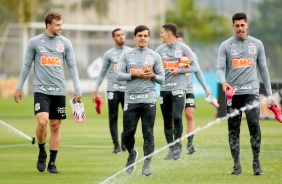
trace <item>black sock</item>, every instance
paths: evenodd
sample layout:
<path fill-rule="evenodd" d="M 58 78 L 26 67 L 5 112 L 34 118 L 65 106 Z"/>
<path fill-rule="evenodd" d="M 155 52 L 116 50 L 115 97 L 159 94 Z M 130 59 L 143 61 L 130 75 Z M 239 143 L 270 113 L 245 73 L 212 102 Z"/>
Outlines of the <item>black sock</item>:
<path fill-rule="evenodd" d="M 50 157 L 49 166 L 50 164 L 51 163 L 55 163 L 56 158 L 57 156 L 58 150 L 50 150 Z"/>
<path fill-rule="evenodd" d="M 39 151 L 41 153 L 45 153 L 46 155 L 45 147 L 45 143 L 41 144 L 38 143 Z"/>

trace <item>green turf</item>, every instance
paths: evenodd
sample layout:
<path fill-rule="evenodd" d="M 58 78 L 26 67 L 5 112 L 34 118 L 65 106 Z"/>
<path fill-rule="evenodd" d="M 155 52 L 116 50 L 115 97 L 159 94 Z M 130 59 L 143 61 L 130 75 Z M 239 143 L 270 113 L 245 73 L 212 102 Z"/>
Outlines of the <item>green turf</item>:
<path fill-rule="evenodd" d="M 57 167 L 62 172 L 58 175 L 37 172 L 36 165 L 38 149 L 36 145 L 32 145 L 30 140 L 25 139 L 4 126 L 0 123 L 0 183 L 16 184 L 21 183 L 36 184 L 38 183 L 43 184 L 58 183 L 77 184 L 100 183 L 124 169 L 128 155 L 126 151 L 118 155 L 112 153 L 113 146 L 111 140 L 108 125 L 108 121 L 106 105 L 103 106 L 102 114 L 97 115 L 95 111 L 95 106 L 88 95 L 83 98 L 87 115 L 87 120 L 80 124 L 73 121 L 70 116 L 70 109 L 67 104 L 67 109 L 68 119 L 64 121 L 61 127 L 61 143 L 57 160 Z M 281 133 L 282 125 L 274 120 L 261 120 L 262 135 L 261 164 L 265 174 L 261 176 L 253 176 L 252 171 L 252 155 L 249 140 L 249 135 L 245 119 L 242 123 L 241 134 L 241 161 L 243 172 L 241 176 L 234 176 L 230 175 L 233 165 L 229 149 L 227 138 L 227 128 L 225 120 L 219 124 L 215 124 L 209 128 L 203 129 L 196 133 L 194 143 L 198 151 L 192 155 L 187 155 L 184 150 L 179 161 L 163 160 L 167 153 L 168 149 L 163 150 L 153 156 L 153 160 L 151 164 L 151 170 L 154 177 L 143 177 L 141 174 L 142 162 L 137 163 L 135 172 L 129 176 L 126 172 L 122 172 L 106 183 L 139 184 L 147 183 L 158 184 L 197 183 L 195 184 L 212 183 L 224 183 L 222 184 L 245 183 L 282 183 L 282 175 L 280 172 L 282 168 L 282 161 L 281 157 L 282 153 L 281 143 L 282 137 Z M 8 99 L 1 99 L 0 110 L 0 119 L 31 137 L 35 137 L 35 130 L 36 122 L 33 112 L 33 97 L 24 97 L 22 101 L 18 104 L 14 102 L 12 98 Z M 201 99 L 197 99 L 196 120 L 196 127 L 202 128 L 210 122 L 214 120 L 215 114 L 215 110 L 211 105 L 207 104 Z M 155 126 L 155 151 L 166 145 L 163 130 L 163 124 L 159 104 L 157 106 L 157 116 Z M 140 125 L 139 123 L 136 135 L 136 142 L 135 146 L 139 153 L 139 159 L 143 157 L 143 149 L 142 151 L 143 140 Z M 119 124 L 119 132 L 121 131 L 122 117 L 120 111 Z M 182 141 L 185 148 L 187 140 Z M 186 128 L 186 123 L 184 123 L 184 131 Z"/>

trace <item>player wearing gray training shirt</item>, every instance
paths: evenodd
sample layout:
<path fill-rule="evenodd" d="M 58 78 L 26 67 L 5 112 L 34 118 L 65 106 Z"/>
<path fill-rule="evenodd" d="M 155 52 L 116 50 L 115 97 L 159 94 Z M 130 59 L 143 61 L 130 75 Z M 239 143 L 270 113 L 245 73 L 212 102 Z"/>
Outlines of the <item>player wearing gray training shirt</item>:
<path fill-rule="evenodd" d="M 230 113 L 234 111 L 234 109 L 238 109 L 259 100 L 259 79 L 257 75 L 257 68 L 258 68 L 268 96 L 272 100 L 272 91 L 266 61 L 264 47 L 261 41 L 247 34 L 247 30 L 249 26 L 247 20 L 247 16 L 243 13 L 235 13 L 232 18 L 232 27 L 235 33 L 235 35 L 223 42 L 220 46 L 218 51 L 217 66 L 217 76 L 222 86 L 224 92 L 230 88 L 230 89 L 234 87 L 237 89 L 235 94 L 232 99 L 226 99 L 227 107 L 227 112 Z M 245 111 L 248 125 L 253 156 L 253 171 L 254 175 L 259 175 L 263 174 L 260 164 L 259 158 L 261 141 L 261 131 L 259 121 L 260 107 L 256 107 Z M 229 142 L 231 153 L 234 163 L 233 170 L 231 174 L 238 175 L 242 173 L 242 168 L 240 162 L 240 143 L 239 138 L 242 113 L 240 110 L 239 114 L 228 119 L 228 126 Z M 269 105 L 274 102 L 269 101 Z"/>
<path fill-rule="evenodd" d="M 143 25 L 138 25 L 134 31 L 134 38 L 136 42 L 136 48 L 129 51 L 125 51 L 121 56 L 117 69 L 117 80 L 127 81 L 126 82 L 125 101 L 123 118 L 125 145 L 129 155 L 126 165 L 127 167 L 135 162 L 138 156 L 138 152 L 134 148 L 135 140 L 134 136 L 136 131 L 138 122 L 141 117 L 142 124 L 142 130 L 144 142 L 143 149 L 145 157 L 154 152 L 154 126 L 156 114 L 156 99 L 155 82 L 160 84 L 164 82 L 164 71 L 161 59 L 158 54 L 147 47 L 148 42 L 150 38 L 150 33 L 149 28 Z M 152 157 L 152 155 L 144 160 L 144 163 L 142 171 L 142 175 L 147 176 L 151 176 L 152 174 L 149 168 Z M 129 174 L 133 172 L 135 168 L 135 165 L 126 169 Z"/>
<path fill-rule="evenodd" d="M 56 169 L 55 161 L 57 156 L 60 140 L 60 127 L 62 119 L 66 119 L 65 107 L 66 105 L 66 91 L 64 71 L 64 62 L 65 60 L 71 77 L 73 81 L 74 91 L 74 100 L 79 101 L 82 96 L 79 83 L 79 78 L 73 49 L 70 41 L 66 38 L 60 35 L 62 28 L 62 20 L 61 15 L 50 11 L 45 17 L 46 32 L 33 38 L 29 41 L 25 56 L 25 60 L 21 71 L 17 88 L 14 95 L 14 99 L 17 103 L 19 98 L 22 99 L 22 88 L 31 68 L 32 64 L 34 64 L 33 82 L 34 90 L 34 110 L 38 123 L 36 129 L 36 133 L 39 149 L 39 154 L 37 164 L 37 168 L 40 172 L 44 172 L 46 165 L 46 161 L 47 155 L 45 149 L 45 145 L 47 134 L 47 126 L 49 120 L 50 122 L 50 139 L 49 143 L 50 151 L 50 159 L 48 165 L 47 172 L 56 174 L 60 172 Z"/>
<path fill-rule="evenodd" d="M 120 103 L 123 109 L 124 103 L 124 96 L 126 81 L 118 81 L 116 78 L 116 68 L 118 64 L 120 56 L 124 51 L 131 49 L 130 47 L 125 46 L 125 36 L 123 32 L 120 28 L 117 28 L 112 31 L 112 38 L 116 45 L 105 53 L 103 59 L 103 65 L 97 80 L 92 97 L 92 101 L 95 103 L 95 98 L 102 98 L 98 94 L 98 90 L 108 70 L 107 96 L 108 103 L 109 123 L 110 131 L 114 147 L 113 153 L 120 153 L 121 149 L 124 151 L 126 150 L 124 143 L 124 139 L 122 138 L 121 148 L 119 143 L 118 138 L 118 128 L 117 124 L 118 120 L 118 110 Z"/>
<path fill-rule="evenodd" d="M 161 35 L 162 40 L 164 44 L 157 47 L 156 52 L 161 56 L 165 72 L 165 82 L 161 85 L 160 94 L 160 104 L 164 122 L 164 130 L 167 143 L 169 144 L 178 139 L 181 138 L 183 130 L 182 118 L 182 114 L 184 109 L 185 101 L 185 91 L 186 87 L 185 82 L 185 73 L 190 73 L 198 71 L 198 63 L 193 54 L 190 48 L 186 45 L 176 40 L 177 30 L 176 25 L 172 24 L 166 24 L 162 26 Z M 169 160 L 172 159 L 176 160 L 180 160 L 180 144 L 179 142 L 169 147 L 169 153 L 165 159 Z M 190 68 L 178 68 L 179 62 L 181 57 L 188 56 L 192 63 Z M 175 127 L 171 126 L 173 121 L 174 126 Z"/>

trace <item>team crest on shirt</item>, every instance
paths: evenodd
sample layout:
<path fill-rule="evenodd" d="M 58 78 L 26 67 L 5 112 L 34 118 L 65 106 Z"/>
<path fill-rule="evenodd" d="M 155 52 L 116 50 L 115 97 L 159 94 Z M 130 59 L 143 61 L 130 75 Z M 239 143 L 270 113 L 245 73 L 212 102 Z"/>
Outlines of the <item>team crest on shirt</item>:
<path fill-rule="evenodd" d="M 57 44 L 56 45 L 56 50 L 59 52 L 64 52 L 64 44 L 59 44 L 61 43 Z"/>
<path fill-rule="evenodd" d="M 176 49 L 175 52 L 174 56 L 177 58 L 180 58 L 182 55 L 182 50 L 178 49 Z"/>
<path fill-rule="evenodd" d="M 249 54 L 253 54 L 251 55 L 256 54 L 256 46 L 254 45 L 250 45 L 249 44 L 248 49 Z"/>
<path fill-rule="evenodd" d="M 113 99 L 114 93 L 113 92 L 109 92 L 108 95 L 108 99 L 111 100 Z"/>
<path fill-rule="evenodd" d="M 148 66 L 146 67 L 151 67 L 153 64 L 153 60 L 152 55 L 147 55 L 145 58 L 145 62 L 144 63 Z"/>

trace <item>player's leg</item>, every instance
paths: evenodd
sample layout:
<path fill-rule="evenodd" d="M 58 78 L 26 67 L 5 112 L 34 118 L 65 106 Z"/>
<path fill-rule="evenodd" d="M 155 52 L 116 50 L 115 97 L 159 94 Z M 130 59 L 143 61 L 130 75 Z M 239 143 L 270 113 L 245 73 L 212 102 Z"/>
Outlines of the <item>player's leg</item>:
<path fill-rule="evenodd" d="M 52 99 L 50 113 L 49 117 L 50 121 L 50 138 L 49 142 L 50 148 L 50 157 L 47 169 L 49 173 L 53 173 L 55 174 L 59 173 L 59 172 L 56 167 L 56 164 L 55 164 L 58 152 L 60 141 L 60 131 L 61 121 L 66 118 L 65 105 L 66 107 L 66 97 L 64 96 L 52 96 Z"/>
<path fill-rule="evenodd" d="M 148 104 L 145 104 L 142 109 L 142 113 L 141 117 L 142 123 L 142 130 L 144 142 L 143 146 L 144 156 L 147 156 L 154 152 L 154 146 L 155 148 L 154 139 L 154 126 L 156 114 L 156 103 L 152 103 Z M 152 176 L 152 174 L 149 168 L 151 163 L 152 155 L 144 160 L 144 163 L 142 171 L 142 175 L 147 176 Z"/>
<path fill-rule="evenodd" d="M 46 168 L 46 160 L 47 156 L 45 148 L 45 144 L 47 135 L 47 126 L 49 119 L 49 112 L 51 100 L 50 99 L 47 95 L 40 93 L 35 93 L 34 96 L 34 112 L 36 116 L 37 119 L 36 134 L 39 150 L 38 160 L 37 163 L 37 167 L 38 171 L 43 172 Z"/>
<path fill-rule="evenodd" d="M 240 128 L 242 116 L 242 112 L 240 111 L 238 115 L 231 117 L 229 117 L 228 122 L 228 128 L 229 144 L 231 152 L 232 157 L 234 162 L 233 172 L 230 174 L 237 175 L 238 175 L 242 173 L 242 170 L 240 162 Z M 232 100 L 227 101 L 227 112 L 230 113 L 234 112 L 234 109 L 240 109 L 242 103 L 244 99 L 241 97 L 239 97 L 243 95 L 237 95 L 233 97 Z"/>
<path fill-rule="evenodd" d="M 262 175 L 263 173 L 262 169 L 261 169 L 259 157 L 260 153 L 261 137 L 261 131 L 259 123 L 260 107 L 256 107 L 245 111 L 248 125 L 249 130 L 250 134 L 250 141 L 252 149 L 253 157 L 253 162 L 252 167 L 253 165 L 253 171 L 254 175 Z M 259 96 L 257 95 L 248 95 L 247 100 L 246 98 L 245 104 L 251 104 L 255 101 L 258 101 Z"/>
<path fill-rule="evenodd" d="M 195 99 L 194 94 L 186 94 L 185 109 L 185 116 L 187 124 L 187 134 L 188 134 L 194 131 L 195 127 L 194 119 L 195 105 Z M 196 150 L 193 145 L 193 141 L 194 135 L 190 135 L 187 139 L 188 140 L 187 145 L 187 154 L 193 154 Z"/>
<path fill-rule="evenodd" d="M 125 92 L 120 92 L 119 90 L 118 95 L 119 99 L 118 100 L 121 105 L 121 106 L 123 110 L 124 104 L 124 98 Z M 126 151 L 126 147 L 124 141 L 125 141 L 124 138 L 123 129 L 122 127 L 121 138 L 121 147 L 122 151 Z"/>
<path fill-rule="evenodd" d="M 118 116 L 118 107 L 119 103 L 118 96 L 117 92 L 108 92 L 108 104 L 109 122 L 109 126 L 112 139 L 114 146 L 113 154 L 114 153 L 120 153 L 120 147 L 118 139 L 118 128 L 117 124 Z"/>
<path fill-rule="evenodd" d="M 178 89 L 179 94 L 174 94 L 172 98 L 172 116 L 174 124 L 174 140 L 181 139 L 183 130 L 182 118 L 183 110 L 184 112 L 185 100 L 185 96 L 184 89 L 181 93 Z M 181 151 L 180 146 L 180 142 L 177 142 L 174 146 L 174 160 L 180 160 L 180 153 Z"/>
<path fill-rule="evenodd" d="M 138 156 L 138 152 L 134 149 L 135 139 L 135 135 L 138 122 L 139 118 L 141 117 L 141 113 L 139 109 L 140 104 L 125 104 L 124 108 L 123 121 L 125 144 L 127 150 L 129 154 L 127 161 L 126 166 L 127 167 L 133 164 L 136 160 Z M 126 170 L 129 174 L 133 172 L 135 169 L 135 165 L 133 165 Z"/>
<path fill-rule="evenodd" d="M 164 123 L 164 132 L 166 140 L 168 144 L 173 142 L 173 132 L 174 130 L 172 124 L 172 95 L 170 91 L 161 91 L 160 94 L 160 105 Z M 173 146 L 170 146 L 169 148 L 169 152 L 165 159 L 169 160 L 172 159 L 173 159 Z"/>

